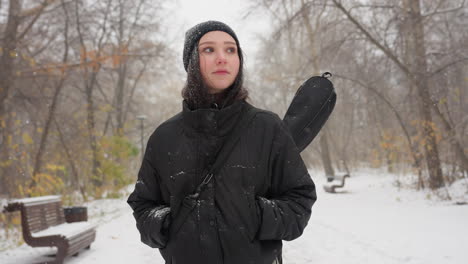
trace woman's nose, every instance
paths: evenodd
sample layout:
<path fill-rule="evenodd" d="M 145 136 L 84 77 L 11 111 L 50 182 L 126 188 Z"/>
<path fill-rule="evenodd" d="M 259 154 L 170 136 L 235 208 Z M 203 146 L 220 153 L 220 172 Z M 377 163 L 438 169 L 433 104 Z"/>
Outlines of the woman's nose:
<path fill-rule="evenodd" d="M 223 52 L 219 52 L 217 55 L 216 60 L 216 64 L 222 64 L 226 63 L 226 57 L 224 53 Z"/>

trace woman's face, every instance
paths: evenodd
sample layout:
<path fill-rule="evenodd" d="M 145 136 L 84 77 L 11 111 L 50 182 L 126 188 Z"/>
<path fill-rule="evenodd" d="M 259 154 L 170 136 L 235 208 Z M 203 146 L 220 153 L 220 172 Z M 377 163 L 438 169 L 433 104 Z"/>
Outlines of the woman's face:
<path fill-rule="evenodd" d="M 198 50 L 199 48 L 200 67 L 201 73 L 204 81 L 209 90 L 208 93 L 219 93 L 230 86 L 234 81 L 239 71 L 240 61 L 238 54 L 237 46 L 235 40 L 228 34 L 222 31 L 211 31 L 202 36 L 199 42 Z"/>

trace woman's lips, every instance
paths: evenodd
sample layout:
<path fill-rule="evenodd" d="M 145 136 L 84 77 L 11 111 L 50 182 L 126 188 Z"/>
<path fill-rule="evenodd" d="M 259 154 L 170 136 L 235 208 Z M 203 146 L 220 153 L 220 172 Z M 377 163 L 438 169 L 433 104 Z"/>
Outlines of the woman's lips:
<path fill-rule="evenodd" d="M 226 70 L 219 70 L 212 73 L 222 75 L 225 75 L 230 73 Z"/>

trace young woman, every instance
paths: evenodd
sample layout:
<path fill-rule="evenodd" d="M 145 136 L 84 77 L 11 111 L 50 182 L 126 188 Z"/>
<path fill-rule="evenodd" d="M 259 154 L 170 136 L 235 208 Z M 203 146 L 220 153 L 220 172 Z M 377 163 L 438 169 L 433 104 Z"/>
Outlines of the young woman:
<path fill-rule="evenodd" d="M 247 92 L 242 85 L 243 71 L 243 57 L 236 34 L 229 26 L 217 21 L 208 21 L 192 27 L 186 34 L 183 55 L 183 61 L 187 74 L 187 81 L 183 91 L 183 111 L 161 124 L 150 136 L 134 191 L 127 200 L 133 210 L 142 242 L 159 250 L 167 264 L 263 264 L 282 263 L 282 240 L 293 240 L 301 235 L 311 215 L 311 208 L 316 199 L 315 186 L 289 133 L 278 116 L 271 112 L 257 109 L 246 102 Z M 216 153 L 231 139 L 230 134 L 239 124 L 249 108 L 258 112 L 246 127 L 218 173 L 208 180 L 205 175 L 217 157 Z M 207 183 L 195 200 L 194 207 L 184 216 L 184 199 L 192 195 L 203 180 Z M 176 222 L 182 223 L 178 228 L 173 228 Z"/>

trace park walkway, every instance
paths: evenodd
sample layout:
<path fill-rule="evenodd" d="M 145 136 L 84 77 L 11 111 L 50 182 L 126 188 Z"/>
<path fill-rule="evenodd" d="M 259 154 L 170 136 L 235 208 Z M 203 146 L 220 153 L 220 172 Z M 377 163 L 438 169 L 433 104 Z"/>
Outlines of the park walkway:
<path fill-rule="evenodd" d="M 302 237 L 292 242 L 284 242 L 284 264 L 291 264 L 352 264 L 356 263 L 383 264 L 403 263 L 414 264 L 442 263 L 447 264 L 463 264 L 468 258 L 468 252 L 464 249 L 468 243 L 468 206 L 457 206 L 450 202 L 427 200 L 427 194 L 410 190 L 398 191 L 393 185 L 394 177 L 389 175 L 380 175 L 370 172 L 352 176 L 343 193 L 331 194 L 323 192 L 321 186 L 325 182 L 312 173 L 318 187 L 318 201 L 313 210 L 312 218 Z M 66 263 L 75 264 L 120 263 L 149 263 L 160 264 L 164 263 L 157 249 L 152 249 L 141 243 L 130 208 L 125 204 L 125 199 L 109 201 L 105 204 L 96 207 L 105 207 L 105 212 L 91 206 L 90 213 L 101 215 L 90 220 L 98 222 L 97 237 L 90 250 L 82 251 L 79 256 L 69 258 Z M 25 245 L 0 253 L 0 263 L 30 264 L 52 249 L 33 249 Z"/>

